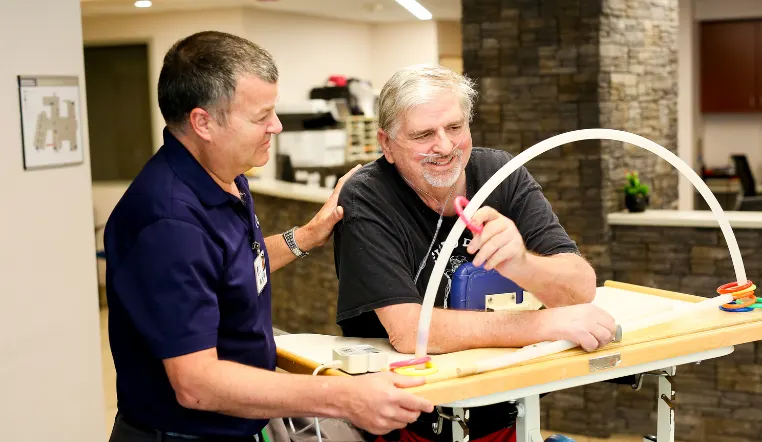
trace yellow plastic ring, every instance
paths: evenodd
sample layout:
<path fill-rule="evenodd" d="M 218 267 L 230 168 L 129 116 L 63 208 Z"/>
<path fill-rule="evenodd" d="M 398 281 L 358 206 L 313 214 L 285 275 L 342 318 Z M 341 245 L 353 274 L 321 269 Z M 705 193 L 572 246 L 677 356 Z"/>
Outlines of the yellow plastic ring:
<path fill-rule="evenodd" d="M 426 369 L 419 369 L 414 366 L 405 367 L 401 367 L 394 370 L 394 372 L 401 375 L 410 376 L 426 376 L 434 374 L 438 372 L 438 368 L 436 366 L 433 362 L 430 361 L 425 364 Z"/>
<path fill-rule="evenodd" d="M 743 290 L 736 292 L 731 293 L 734 297 L 735 299 L 739 299 L 743 297 L 741 295 L 755 291 L 756 287 L 753 283 L 751 286 Z"/>

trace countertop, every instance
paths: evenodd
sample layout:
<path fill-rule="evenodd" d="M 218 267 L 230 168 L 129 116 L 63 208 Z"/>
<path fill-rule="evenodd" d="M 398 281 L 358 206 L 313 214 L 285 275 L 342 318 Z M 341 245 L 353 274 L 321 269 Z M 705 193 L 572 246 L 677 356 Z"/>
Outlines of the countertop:
<path fill-rule="evenodd" d="M 618 212 L 607 214 L 608 224 L 613 225 L 654 226 L 695 227 L 710 227 L 719 228 L 719 224 L 711 210 L 682 211 L 678 210 L 647 210 L 641 213 Z M 723 211 L 730 224 L 731 228 L 756 229 L 762 229 L 762 212 L 755 212 Z"/>
<path fill-rule="evenodd" d="M 304 184 L 288 182 L 269 178 L 262 178 L 248 177 L 250 189 L 252 193 L 272 196 L 321 204 L 325 203 L 333 191 L 332 189 L 314 186 L 309 186 Z"/>
<path fill-rule="evenodd" d="M 737 193 L 741 191 L 740 183 L 738 179 L 725 179 L 709 178 L 705 180 L 705 182 L 710 190 L 714 193 Z M 758 193 L 762 193 L 762 184 L 756 184 L 756 190 Z"/>

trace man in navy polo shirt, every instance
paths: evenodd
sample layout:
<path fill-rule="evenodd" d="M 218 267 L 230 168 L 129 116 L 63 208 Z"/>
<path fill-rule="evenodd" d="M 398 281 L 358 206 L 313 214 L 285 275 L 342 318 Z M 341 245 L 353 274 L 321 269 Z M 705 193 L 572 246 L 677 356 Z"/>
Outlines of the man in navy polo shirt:
<path fill-rule="evenodd" d="M 274 372 L 276 356 L 272 330 L 270 273 L 328 241 L 334 225 L 344 215 L 336 200 L 344 181 L 353 171 L 341 179 L 330 199 L 306 226 L 264 239 L 243 172 L 268 162 L 270 137 L 283 129 L 274 111 L 277 94 L 278 71 L 269 53 L 245 39 L 218 32 L 200 32 L 178 42 L 166 53 L 158 85 L 159 106 L 166 123 L 163 146 L 141 171 L 113 211 L 105 231 L 110 344 L 117 373 L 118 412 L 111 441 L 254 440 L 271 417 L 298 416 L 341 417 L 374 434 L 383 434 L 415 421 L 421 412 L 432 412 L 432 404 L 399 388 L 422 384 L 423 380 L 386 373 L 355 377 L 315 377 Z"/>

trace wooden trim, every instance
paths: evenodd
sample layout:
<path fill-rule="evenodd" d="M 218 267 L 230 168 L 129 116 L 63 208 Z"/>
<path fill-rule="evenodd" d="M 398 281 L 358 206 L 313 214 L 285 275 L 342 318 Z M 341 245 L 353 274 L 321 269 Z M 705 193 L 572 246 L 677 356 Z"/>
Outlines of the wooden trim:
<path fill-rule="evenodd" d="M 296 354 L 280 348 L 276 348 L 276 367 L 293 374 L 305 374 L 312 375 L 313 372 L 320 364 Z M 339 376 L 350 376 L 346 373 L 332 368 L 321 371 L 320 375 Z"/>

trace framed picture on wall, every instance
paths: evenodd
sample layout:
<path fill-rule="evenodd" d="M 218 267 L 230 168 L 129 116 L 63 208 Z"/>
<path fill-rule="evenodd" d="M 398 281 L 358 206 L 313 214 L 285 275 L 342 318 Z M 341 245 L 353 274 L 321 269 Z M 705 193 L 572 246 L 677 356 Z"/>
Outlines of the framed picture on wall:
<path fill-rule="evenodd" d="M 81 123 L 82 117 L 78 76 L 18 76 L 19 99 L 21 116 L 22 146 L 24 166 L 26 170 L 49 168 L 80 164 L 84 161 Z"/>

